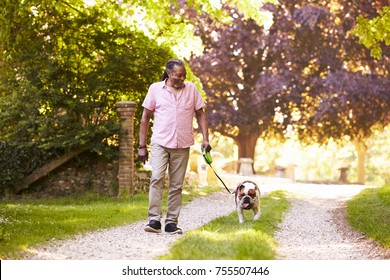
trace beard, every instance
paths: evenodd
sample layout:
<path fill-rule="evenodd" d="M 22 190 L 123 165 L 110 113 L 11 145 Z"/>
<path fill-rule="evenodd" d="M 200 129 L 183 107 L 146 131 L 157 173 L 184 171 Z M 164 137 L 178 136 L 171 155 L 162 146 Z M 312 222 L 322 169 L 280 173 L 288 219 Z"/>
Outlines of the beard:
<path fill-rule="evenodd" d="M 174 81 L 172 84 L 174 88 L 179 89 L 183 87 L 184 86 L 184 82 L 182 81 Z"/>

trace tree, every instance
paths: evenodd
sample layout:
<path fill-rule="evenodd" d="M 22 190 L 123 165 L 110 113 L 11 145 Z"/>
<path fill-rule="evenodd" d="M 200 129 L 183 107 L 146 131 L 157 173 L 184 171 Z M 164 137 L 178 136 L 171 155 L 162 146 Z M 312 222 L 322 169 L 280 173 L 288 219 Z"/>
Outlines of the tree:
<path fill-rule="evenodd" d="M 294 31 L 287 17 L 273 5 L 266 5 L 265 10 L 273 14 L 273 24 L 268 30 L 252 20 L 245 20 L 238 11 L 227 6 L 225 8 L 234 20 L 229 24 L 217 23 L 206 17 L 197 25 L 197 30 L 206 46 L 203 56 L 192 58 L 191 65 L 194 71 L 201 79 L 208 96 L 208 119 L 211 127 L 222 134 L 234 139 L 239 148 L 239 157 L 254 157 L 254 149 L 259 136 L 278 135 L 284 137 L 288 129 L 287 122 L 295 118 L 289 112 L 292 103 L 301 99 L 299 94 L 305 87 L 305 80 L 301 78 L 308 61 L 299 64 L 292 50 Z"/>
<path fill-rule="evenodd" d="M 206 45 L 204 53 L 201 57 L 194 57 L 191 61 L 194 71 L 201 79 L 208 95 L 209 121 L 213 129 L 235 139 L 239 148 L 239 156 L 252 156 L 253 153 L 245 151 L 244 145 L 250 151 L 259 135 L 276 134 L 285 137 L 294 131 L 298 132 L 301 141 L 308 143 L 326 143 L 329 139 L 344 140 L 346 133 L 352 142 L 363 136 L 368 137 L 374 128 L 386 126 L 387 92 L 384 90 L 388 73 L 387 55 L 382 61 L 375 60 L 349 33 L 353 27 L 356 14 L 363 11 L 367 14 L 375 13 L 373 6 L 368 3 L 357 4 L 349 1 L 336 1 L 331 3 L 297 0 L 283 2 L 279 5 L 267 5 L 263 8 L 273 14 L 273 23 L 269 30 L 259 27 L 252 20 L 243 20 L 238 11 L 228 8 L 232 13 L 233 23 L 224 25 L 205 18 L 197 25 L 198 31 Z M 381 113 L 373 115 L 369 122 L 364 122 L 364 118 L 348 122 L 353 129 L 348 129 L 339 122 L 332 122 L 331 117 L 339 115 L 348 116 L 351 107 L 342 106 L 338 101 L 343 94 L 347 104 L 355 106 L 354 110 L 359 111 L 359 103 L 350 101 L 359 95 L 359 100 L 368 104 L 372 113 L 376 110 Z M 373 83 L 379 82 L 378 86 L 369 88 L 370 96 L 365 90 L 356 91 L 356 76 L 363 81 Z M 349 79 L 343 84 L 334 84 L 334 88 L 330 88 L 331 81 L 339 72 L 348 74 L 340 77 Z M 314 120 L 326 121 L 331 129 L 326 130 Z M 317 109 L 322 104 L 328 104 L 329 111 Z M 353 119 L 361 114 L 355 113 Z"/>
<path fill-rule="evenodd" d="M 389 122 L 389 83 L 388 76 L 389 72 L 388 63 L 388 50 L 384 49 L 384 55 L 382 60 L 374 60 L 365 48 L 359 45 L 355 37 L 351 37 L 349 33 L 355 23 L 354 18 L 362 11 L 367 14 L 375 13 L 373 6 L 367 3 L 358 4 L 347 1 L 338 1 L 337 5 L 325 7 L 319 2 L 313 1 L 313 5 L 296 9 L 292 7 L 298 27 L 294 32 L 298 49 L 303 50 L 300 59 L 304 59 L 300 64 L 305 65 L 306 81 L 305 91 L 301 92 L 301 100 L 294 109 L 299 112 L 299 117 L 294 126 L 298 132 L 301 141 L 308 142 L 326 143 L 330 139 L 338 141 L 352 141 L 356 146 L 358 157 L 358 182 L 364 183 L 365 153 L 367 149 L 365 142 L 373 134 L 376 129 L 383 129 Z"/>
<path fill-rule="evenodd" d="M 389 95 L 390 81 L 388 78 L 372 75 L 364 75 L 360 73 L 350 73 L 345 71 L 341 71 L 327 75 L 326 81 L 322 81 L 315 91 L 319 93 L 322 97 L 317 107 L 317 113 L 307 120 L 310 124 L 311 130 L 318 142 L 322 142 L 331 136 L 334 139 L 352 141 L 356 148 L 358 160 L 358 182 L 363 184 L 365 181 L 365 163 L 366 153 L 369 148 L 366 143 L 369 138 L 373 135 L 375 130 L 383 130 L 386 125 L 390 123 L 390 93 Z"/>
<path fill-rule="evenodd" d="M 95 148 L 117 131 L 117 119 L 115 111 L 115 103 L 125 97 L 140 103 L 150 83 L 159 79 L 164 64 L 172 55 L 169 49 L 151 41 L 142 33 L 123 27 L 119 18 L 109 16 L 119 7 L 108 5 L 84 7 L 83 1 L 64 2 L 40 1 L 10 1 L 2 8 L 7 12 L 2 18 L 2 43 L 1 72 L 2 86 L 1 90 L 0 129 L 4 140 L 30 143 L 34 142 L 47 149 L 54 148 L 67 149 L 93 141 Z"/>
<path fill-rule="evenodd" d="M 69 3 L 65 1 L 9 1 L 0 3 L 0 8 L 3 12 L 0 16 L 1 53 L 0 58 L 0 129 L 1 141 L 6 141 L 8 145 L 2 145 L 0 176 L 0 192 L 45 163 L 42 159 L 51 160 L 69 150 L 88 144 L 88 148 L 110 158 L 117 155 L 116 137 L 118 133 L 119 123 L 115 108 L 118 101 L 124 100 L 134 100 L 141 108 L 141 101 L 151 83 L 159 79 L 166 61 L 173 56 L 170 49 L 151 40 L 141 32 L 123 27 L 120 18 L 111 14 L 120 11 L 119 7 L 108 4 L 84 7 L 84 1 L 73 1 Z M 142 110 L 138 109 L 136 120 L 139 120 Z M 15 155 L 9 158 L 10 151 Z M 9 170 L 17 165 L 18 169 Z"/>
<path fill-rule="evenodd" d="M 201 57 L 193 59 L 190 64 L 197 76 L 201 78 L 204 88 L 207 93 L 208 109 L 208 121 L 211 128 L 226 136 L 232 137 L 239 146 L 239 157 L 249 157 L 253 158 L 254 147 L 260 132 L 257 128 L 257 122 L 259 118 L 254 118 L 249 109 L 251 89 L 255 86 L 252 81 L 243 81 L 239 74 L 245 66 L 241 66 L 238 50 L 241 49 L 250 52 L 247 48 L 251 48 L 256 43 L 246 34 L 242 34 L 246 31 L 240 29 L 244 26 L 240 20 L 233 21 L 230 25 L 226 26 L 210 20 L 206 30 L 214 30 L 216 38 L 207 32 L 202 34 L 203 29 L 198 31 L 205 45 L 205 52 Z M 239 138 L 246 137 L 243 135 L 247 135 L 247 141 L 240 144 Z M 240 114 L 234 114 L 235 111 L 241 112 L 246 111 L 248 115 Z M 260 29 L 260 27 L 252 23 L 253 28 Z M 233 53 L 233 48 L 237 50 L 237 53 Z M 239 31 L 244 31 L 239 36 Z M 255 67 L 254 72 L 260 67 Z M 240 44 L 246 44 L 245 48 Z M 203 23 L 199 24 L 204 27 Z M 242 61 L 243 64 L 247 62 Z"/>
<path fill-rule="evenodd" d="M 114 142 L 118 130 L 115 103 L 126 98 L 138 103 L 135 120 L 135 131 L 138 131 L 142 101 L 150 84 L 159 79 L 166 61 L 173 56 L 188 55 L 183 49 L 190 46 L 190 53 L 197 50 L 193 47 L 202 43 L 193 36 L 191 23 L 177 16 L 178 9 L 184 1 L 106 1 L 102 0 L 90 1 L 78 0 L 70 1 L 30 0 L 24 1 L 6 0 L 1 2 L 0 29 L 0 127 L 1 139 L 9 143 L 1 147 L 7 150 L 19 151 L 23 154 L 22 161 L 26 159 L 25 154 L 34 155 L 29 159 L 41 165 L 42 149 L 49 155 L 88 143 L 91 148 L 107 156 L 112 154 L 106 150 L 109 142 Z M 198 0 L 188 3 L 197 9 L 208 11 L 216 18 L 224 17 L 209 1 Z M 257 16 L 257 10 L 244 5 L 247 1 L 241 1 L 240 7 L 250 16 Z M 20 174 L 31 171 L 31 167 L 14 173 Z M 200 83 L 188 70 L 188 78 Z M 33 146 L 29 153 L 21 146 Z M 15 178 L 7 178 L 6 182 L 20 179 L 18 174 Z M 6 156 L 6 161 L 14 159 Z M 7 162 L 5 166 L 15 166 Z"/>
<path fill-rule="evenodd" d="M 110 1 L 56 1 L 21 1 L 8 0 L 3 2 L 0 7 L 3 12 L 0 18 L 2 24 L 0 34 L 2 43 L 0 103 L 0 129 L 4 140 L 11 141 L 16 139 L 28 142 L 33 139 L 47 148 L 54 147 L 69 148 L 98 138 L 98 142 L 115 131 L 115 102 L 127 97 L 140 105 L 150 83 L 158 80 L 165 62 L 174 55 L 169 49 L 180 49 L 180 42 L 191 44 L 198 41 L 192 35 L 191 23 L 176 15 L 184 1 L 123 1 L 118 4 Z M 223 18 L 222 13 L 208 1 L 199 0 L 188 3 L 197 9 L 207 11 L 215 17 Z M 247 1 L 241 1 L 240 7 L 250 16 L 255 16 L 257 12 L 246 5 Z M 189 78 L 200 84 L 189 70 Z M 141 111 L 137 110 L 137 121 Z M 136 120 L 136 131 L 139 124 Z"/>

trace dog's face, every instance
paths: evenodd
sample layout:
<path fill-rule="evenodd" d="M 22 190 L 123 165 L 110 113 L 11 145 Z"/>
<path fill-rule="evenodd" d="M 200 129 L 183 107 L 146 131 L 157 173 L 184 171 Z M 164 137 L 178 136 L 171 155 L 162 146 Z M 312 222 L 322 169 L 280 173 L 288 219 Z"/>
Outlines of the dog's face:
<path fill-rule="evenodd" d="M 245 181 L 237 186 L 236 193 L 235 192 L 237 206 L 241 207 L 243 209 L 247 210 L 251 209 L 255 205 L 259 198 L 258 195 L 259 195 L 259 191 L 257 185 L 254 183 L 249 181 Z"/>
<path fill-rule="evenodd" d="M 253 221 L 259 220 L 261 215 L 260 202 L 260 191 L 258 187 L 254 182 L 250 181 L 244 181 L 238 185 L 235 194 L 236 207 L 238 215 L 239 220 L 240 224 L 244 222 L 243 210 L 247 210 L 252 209 L 254 213 Z"/>

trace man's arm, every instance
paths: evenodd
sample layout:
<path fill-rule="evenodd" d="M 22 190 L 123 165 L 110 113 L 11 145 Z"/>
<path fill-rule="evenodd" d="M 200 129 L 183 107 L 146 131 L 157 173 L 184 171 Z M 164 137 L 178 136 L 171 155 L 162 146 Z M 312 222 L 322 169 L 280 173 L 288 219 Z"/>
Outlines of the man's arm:
<path fill-rule="evenodd" d="M 199 108 L 201 109 L 195 111 L 198 124 L 203 137 L 203 141 L 201 147 L 202 150 L 206 148 L 207 151 L 211 150 L 211 145 L 210 147 L 209 143 L 208 126 L 206 116 L 204 111 L 203 108 Z"/>
<path fill-rule="evenodd" d="M 140 124 L 139 135 L 139 147 L 144 147 L 140 149 L 138 149 L 138 159 L 144 163 L 148 160 L 148 151 L 146 145 L 147 147 L 147 134 L 150 120 L 152 116 L 153 112 L 145 108 L 144 108 Z"/>

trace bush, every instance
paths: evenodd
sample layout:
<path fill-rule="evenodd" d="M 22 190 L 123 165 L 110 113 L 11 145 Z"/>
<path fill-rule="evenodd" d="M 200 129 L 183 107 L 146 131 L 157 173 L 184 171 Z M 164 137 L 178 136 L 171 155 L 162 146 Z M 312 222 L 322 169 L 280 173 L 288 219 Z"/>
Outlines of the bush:
<path fill-rule="evenodd" d="M 56 157 L 57 153 L 61 151 L 46 151 L 33 144 L 21 143 L 8 143 L 3 140 L 0 144 L 0 195 L 3 196 L 7 189 L 12 190 L 15 184 L 34 171 Z"/>

